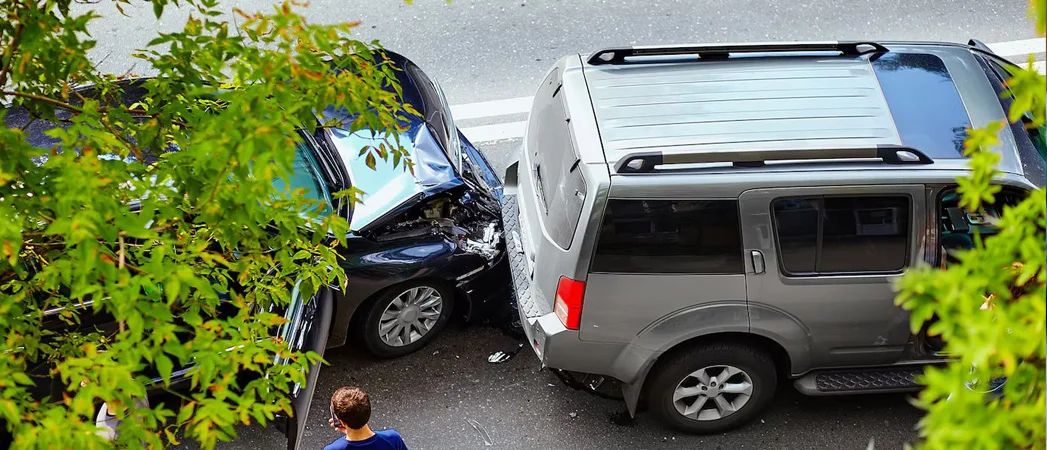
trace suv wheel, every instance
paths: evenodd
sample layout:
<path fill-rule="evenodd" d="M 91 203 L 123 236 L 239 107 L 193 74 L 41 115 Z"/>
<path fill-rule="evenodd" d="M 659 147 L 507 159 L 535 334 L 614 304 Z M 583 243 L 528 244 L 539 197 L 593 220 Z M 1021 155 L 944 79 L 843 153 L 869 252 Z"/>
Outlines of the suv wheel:
<path fill-rule="evenodd" d="M 750 420 L 770 402 L 776 388 L 777 376 L 773 359 L 765 353 L 749 346 L 730 344 L 711 344 L 698 347 L 677 355 L 663 365 L 650 381 L 649 409 L 666 424 L 678 430 L 689 433 L 717 433 L 736 427 Z"/>
<path fill-rule="evenodd" d="M 405 355 L 418 350 L 432 340 L 446 324 L 450 317 L 454 300 L 451 291 L 442 285 L 429 281 L 408 283 L 388 289 L 373 303 L 364 320 L 362 339 L 368 351 L 379 357 L 389 358 Z"/>

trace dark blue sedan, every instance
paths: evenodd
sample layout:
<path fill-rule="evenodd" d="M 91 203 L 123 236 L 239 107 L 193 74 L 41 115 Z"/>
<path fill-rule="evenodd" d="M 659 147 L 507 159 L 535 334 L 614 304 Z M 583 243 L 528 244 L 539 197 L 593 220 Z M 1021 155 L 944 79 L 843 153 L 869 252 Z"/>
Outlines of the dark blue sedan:
<path fill-rule="evenodd" d="M 476 149 L 456 127 L 440 86 L 409 59 L 391 52 L 382 53 L 396 66 L 403 99 L 420 113 L 410 117 L 399 140 L 413 162 L 413 172 L 391 160 L 378 160 L 373 170 L 360 153 L 361 148 L 382 143 L 386 135 L 366 130 L 350 133 L 347 129 L 321 128 L 311 136 L 302 136 L 310 152 L 300 151 L 296 179 L 315 180 L 319 188 L 310 191 L 331 201 L 333 213 L 346 215 L 353 232 L 342 252 L 349 289 L 335 294 L 333 321 L 328 347 L 344 345 L 352 334 L 375 356 L 394 357 L 413 352 L 430 341 L 456 312 L 467 318 L 476 318 L 491 299 L 507 294 L 508 276 L 505 261 L 500 214 L 501 182 L 481 152 Z M 329 194 L 352 186 L 364 192 L 361 200 L 350 209 L 330 199 Z M 346 123 L 352 118 L 330 109 L 320 114 L 322 120 L 336 119 Z"/>
<path fill-rule="evenodd" d="M 320 127 L 314 132 L 299 131 L 295 162 L 290 184 L 326 205 L 327 214 L 340 214 L 351 223 L 347 246 L 337 248 L 349 282 L 346 290 L 322 289 L 311 299 L 303 298 L 295 288 L 291 302 L 283 312 L 288 321 L 277 333 L 294 350 L 323 352 L 325 348 L 345 345 L 352 337 L 377 357 L 394 357 L 413 352 L 430 342 L 454 315 L 475 319 L 486 306 L 507 306 L 509 274 L 505 260 L 499 202 L 503 185 L 482 154 L 462 135 L 453 122 L 448 105 L 438 84 L 407 58 L 391 52 L 380 53 L 395 65 L 404 100 L 420 114 L 406 118 L 399 142 L 413 163 L 413 170 L 379 159 L 372 170 L 359 151 L 366 146 L 382 144 L 386 135 L 366 129 L 351 134 L 347 129 Z M 307 383 L 292 387 L 292 408 L 296 413 L 275 422 L 288 435 L 288 449 L 296 449 L 302 437 L 319 370 L 317 363 L 309 373 Z M 51 148 L 59 143 L 45 132 L 62 124 L 31 120 L 25 109 L 4 107 L 3 125 L 25 129 L 27 141 L 42 148 Z M 60 398 L 65 384 L 49 379 L 47 361 L 39 361 L 31 369 L 39 375 L 35 394 L 40 398 Z M 116 325 L 111 317 L 93 315 L 87 307 L 81 325 L 112 331 Z M 137 80 L 124 82 L 123 102 L 133 103 L 146 93 Z M 359 203 L 352 205 L 332 194 L 351 187 L 364 191 Z M 61 307 L 45 311 L 45 326 L 58 330 L 68 325 L 58 319 Z M 176 367 L 170 381 L 174 387 L 185 384 L 191 367 Z M 335 110 L 320 111 L 316 120 L 352 119 Z M 80 94 L 91 97 L 90 88 L 83 88 Z M 0 447 L 10 438 L 0 435 Z"/>

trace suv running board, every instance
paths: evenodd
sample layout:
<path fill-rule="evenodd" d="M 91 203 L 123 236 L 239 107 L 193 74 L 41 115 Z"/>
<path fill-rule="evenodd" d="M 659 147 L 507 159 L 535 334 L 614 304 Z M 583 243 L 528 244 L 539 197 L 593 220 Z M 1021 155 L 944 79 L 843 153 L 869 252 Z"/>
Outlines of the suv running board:
<path fill-rule="evenodd" d="M 914 366 L 908 366 L 885 368 L 872 368 L 820 371 L 812 372 L 794 381 L 794 386 L 800 393 L 810 396 L 842 395 L 848 394 L 903 392 L 910 392 L 919 390 L 923 387 L 914 380 L 924 372 L 924 365 Z"/>

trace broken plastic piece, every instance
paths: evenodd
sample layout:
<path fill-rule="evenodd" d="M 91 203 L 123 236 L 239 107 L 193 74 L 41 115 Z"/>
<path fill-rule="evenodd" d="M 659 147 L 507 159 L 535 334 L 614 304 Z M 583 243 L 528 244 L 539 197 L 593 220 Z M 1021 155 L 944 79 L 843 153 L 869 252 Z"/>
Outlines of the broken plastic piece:
<path fill-rule="evenodd" d="M 511 358 L 510 354 L 502 351 L 497 351 L 493 353 L 488 357 L 488 362 L 498 364 L 496 363 L 501 363 L 507 361 Z"/>
<path fill-rule="evenodd" d="M 463 244 L 464 250 L 482 255 L 489 261 L 493 261 L 499 252 L 498 248 L 501 238 L 501 233 L 497 231 L 497 224 L 491 221 L 484 229 L 481 241 L 477 241 L 472 239 L 464 239 Z"/>
<path fill-rule="evenodd" d="M 523 344 L 521 343 L 514 349 L 507 351 L 497 351 L 491 354 L 488 358 L 488 362 L 494 364 L 502 363 L 509 360 L 519 352 L 523 348 Z"/>
<path fill-rule="evenodd" d="M 484 446 L 492 446 L 493 442 L 488 432 L 476 421 L 472 419 L 467 419 L 467 423 L 469 423 L 479 434 L 484 443 Z"/>

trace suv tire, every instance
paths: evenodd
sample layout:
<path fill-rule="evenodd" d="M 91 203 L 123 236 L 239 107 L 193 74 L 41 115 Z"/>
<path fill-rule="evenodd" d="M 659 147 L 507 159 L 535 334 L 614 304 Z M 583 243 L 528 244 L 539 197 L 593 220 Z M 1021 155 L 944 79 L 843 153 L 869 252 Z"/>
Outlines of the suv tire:
<path fill-rule="evenodd" d="M 446 325 L 449 320 L 455 300 L 452 291 L 442 284 L 432 281 L 426 280 L 405 283 L 391 287 L 382 292 L 368 310 L 363 323 L 361 338 L 367 350 L 372 354 L 381 358 L 391 358 L 405 355 L 416 351 L 431 341 Z M 404 326 L 409 327 L 405 335 L 395 330 L 403 330 Z"/>
<path fill-rule="evenodd" d="M 776 389 L 777 375 L 774 362 L 770 355 L 754 347 L 738 344 L 716 343 L 699 346 L 674 355 L 661 366 L 650 381 L 648 407 L 663 423 L 682 432 L 702 434 L 723 432 L 743 424 L 750 420 L 766 406 L 772 398 Z"/>

